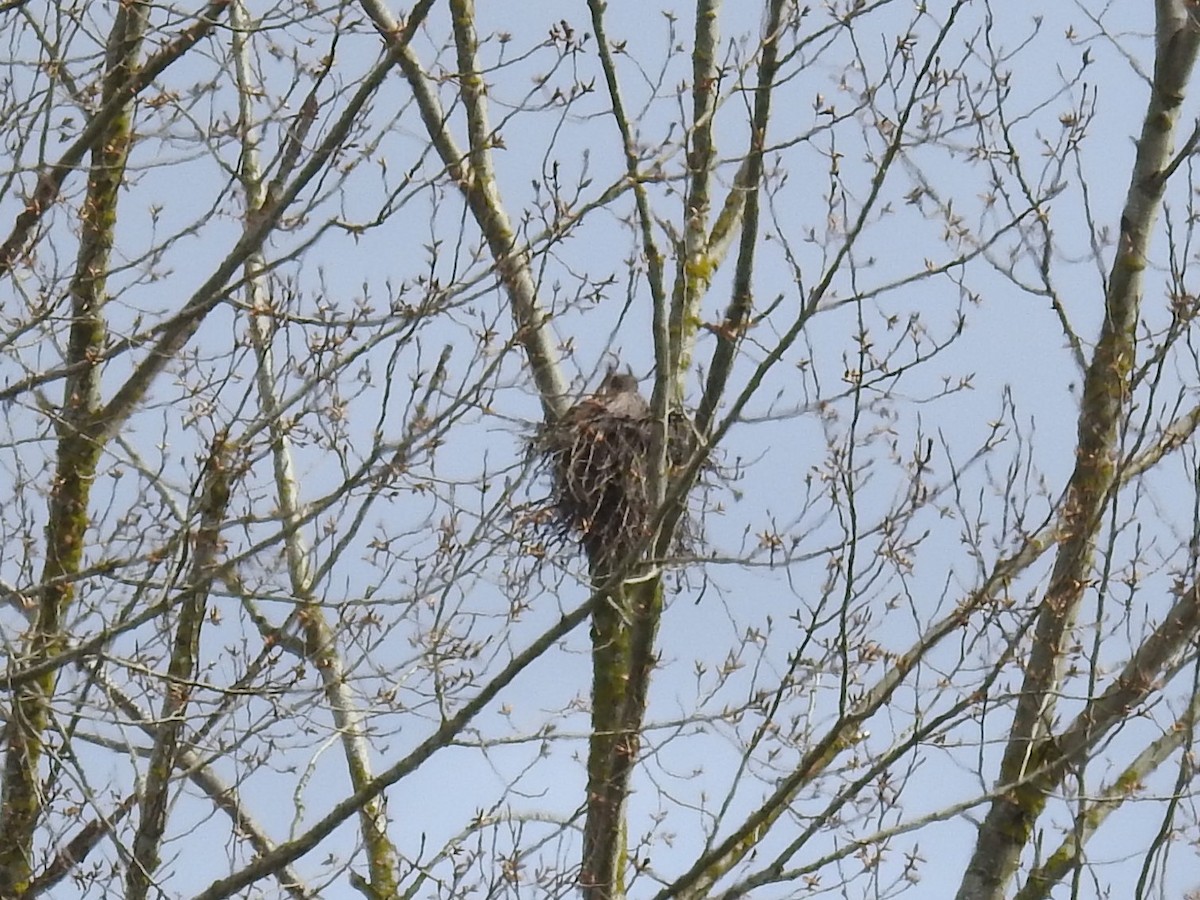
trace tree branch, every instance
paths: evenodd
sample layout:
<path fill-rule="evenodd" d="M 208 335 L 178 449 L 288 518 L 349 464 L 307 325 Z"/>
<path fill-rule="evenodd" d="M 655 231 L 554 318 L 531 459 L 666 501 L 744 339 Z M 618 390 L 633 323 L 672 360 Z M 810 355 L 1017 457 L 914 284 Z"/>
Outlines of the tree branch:
<path fill-rule="evenodd" d="M 1174 0 L 1160 0 L 1154 80 L 1121 223 L 1119 244 L 1110 275 L 1101 334 L 1085 378 L 1079 420 L 1075 469 L 1069 482 L 1059 529 L 1061 540 L 1044 598 L 1000 771 L 1000 784 L 1021 782 L 1033 764 L 1035 752 L 1049 732 L 1063 660 L 1063 644 L 1085 590 L 1103 509 L 1117 480 L 1115 465 L 1120 421 L 1129 404 L 1129 378 L 1134 363 L 1134 329 L 1138 320 L 1146 255 L 1165 185 L 1162 175 L 1170 161 L 1175 124 L 1200 43 L 1200 30 L 1186 15 L 1176 16 Z M 958 900 L 997 900 L 1005 894 L 1046 798 L 1035 790 L 1000 795 L 990 808 L 957 895 Z"/>

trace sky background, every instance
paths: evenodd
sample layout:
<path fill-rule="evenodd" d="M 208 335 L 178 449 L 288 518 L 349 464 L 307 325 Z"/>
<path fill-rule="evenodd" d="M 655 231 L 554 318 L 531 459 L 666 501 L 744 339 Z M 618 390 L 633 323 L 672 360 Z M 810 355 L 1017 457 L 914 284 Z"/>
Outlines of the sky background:
<path fill-rule="evenodd" d="M 1080 374 L 1040 279 L 1041 245 L 1051 234 L 1050 283 L 1085 348 L 1098 332 L 1110 247 L 1093 242 L 1117 226 L 1148 91 L 1153 5 L 969 3 L 943 47 L 940 66 L 965 69 L 984 121 L 959 121 L 965 83 L 952 81 L 925 114 L 935 138 L 903 148 L 861 238 L 804 332 L 745 409 L 692 505 L 703 524 L 702 559 L 681 567 L 661 628 L 661 662 L 651 692 L 646 761 L 631 801 L 631 839 L 647 834 L 652 872 L 670 879 L 694 860 L 718 809 L 734 824 L 782 777 L 837 710 L 841 682 L 826 617 L 853 572 L 855 635 L 882 651 L 855 658 L 851 693 L 873 684 L 896 654 L 979 583 L 980 567 L 1013 548 L 1017 518 L 1038 527 L 1072 470 Z M 275 336 L 279 384 L 296 402 L 295 454 L 305 502 L 318 502 L 383 441 L 398 441 L 440 352 L 452 348 L 440 411 L 465 384 L 473 400 L 438 448 L 425 448 L 386 497 L 339 496 L 305 533 L 319 567 L 365 506 L 365 524 L 316 588 L 331 614 L 340 617 L 356 690 L 375 711 L 370 720 L 378 767 L 389 765 L 425 738 L 437 717 L 430 635 L 479 650 L 470 664 L 438 663 L 483 678 L 588 595 L 584 563 L 567 551 L 540 566 L 511 552 L 523 513 L 548 491 L 526 451 L 542 412 L 521 354 L 510 347 L 511 317 L 457 196 L 444 181 L 404 81 L 394 72 L 329 172 L 304 194 L 301 212 L 269 243 L 273 296 L 298 318 Z M 747 337 L 730 383 L 734 397 L 809 296 L 847 223 L 868 196 L 873 168 L 912 75 L 892 54 L 914 17 L 913 4 L 894 2 L 813 44 L 784 65 L 774 105 L 755 293 L 757 311 L 779 303 Z M 584 797 L 590 645 L 581 627 L 519 677 L 461 739 L 387 793 L 393 838 L 405 854 L 427 858 L 482 812 L 507 824 L 484 832 L 492 852 L 545 837 L 542 859 L 573 864 L 578 838 L 559 829 Z M 243 211 L 227 33 L 163 76 L 170 118 L 142 107 L 109 288 L 111 331 L 121 335 L 179 308 L 239 239 Z M 540 231 L 534 211 L 556 180 L 566 196 L 594 199 L 624 168 L 591 40 L 572 53 L 542 42 L 552 29 L 590 32 L 582 3 L 480 4 L 481 57 L 494 67 L 488 101 L 506 146 L 494 152 L 501 195 L 522 235 Z M 245 313 L 230 302 L 214 312 L 108 453 L 92 501 L 99 518 L 88 560 L 143 552 L 175 531 L 167 498 L 186 509 L 202 449 L 216 430 L 256 409 Z M 535 266 L 573 390 L 583 393 L 618 359 L 651 386 L 650 306 L 627 194 L 536 257 Z M 219 734 L 251 735 L 261 766 L 218 762 L 278 840 L 299 832 L 347 793 L 343 761 L 308 675 L 303 689 L 237 704 Z M 679 143 L 688 114 L 677 87 L 691 78 L 688 5 L 610 3 L 609 27 L 641 145 L 661 148 L 665 180 L 648 188 L 662 222 L 682 227 Z M 329 7 L 313 25 L 292 23 L 288 6 L 253 8 L 270 28 L 254 39 L 259 115 L 294 114 L 340 28 L 314 134 L 323 134 L 379 55 L 379 38 L 354 6 Z M 1173 558 L 1188 541 L 1195 491 L 1190 450 L 1134 491 L 1118 513 L 1146 526 L 1117 540 L 1116 558 L 1138 539 L 1150 563 L 1123 616 L 1090 605 L 1081 616 L 1081 641 L 1099 635 L 1109 665 L 1125 659 L 1121 621 L 1132 635 L 1168 603 Z M 834 850 L 848 833 L 887 828 L 988 790 L 997 768 L 1007 717 L 999 710 L 904 758 L 893 774 L 906 785 L 899 801 L 877 800 L 849 830 L 818 834 L 796 862 Z M 759 849 L 763 861 L 792 839 L 869 758 L 957 699 L 955 679 L 992 655 L 1016 615 L 940 646 L 846 758 L 795 801 L 793 817 Z M 44 524 L 44 503 L 20 485 L 44 480 L 52 442 L 32 394 L 5 406 L 3 472 L 19 498 L 1 512 L 9 547 Z M 166 888 L 186 896 L 226 872 L 233 849 L 228 824 L 184 792 L 173 811 Z M 1112 897 L 1131 895 L 1174 772 L 1168 768 L 1089 845 Z M 925 859 L 915 896 L 948 897 L 974 843 L 977 809 L 894 840 L 879 879 L 895 877 L 909 851 Z M 758 45 L 759 10 L 733 2 L 722 11 L 722 54 L 731 70 L 717 124 L 722 199 L 747 140 L 745 95 L 732 82 Z M 913 456 L 930 453 L 922 483 L 937 496 L 908 521 L 909 552 L 865 533 L 852 560 L 844 551 L 835 465 L 852 444 L 859 470 L 855 504 L 861 523 L 877 522 L 914 490 Z M 67 206 L 50 218 L 35 272 L 4 284 L 6 305 L 60 298 L 74 253 L 73 219 Z M 216 597 L 222 621 L 205 633 L 205 675 L 222 684 L 240 675 L 257 639 L 234 597 Z M 232 554 L 276 532 L 264 434 L 226 534 Z M 743 778 L 738 760 L 761 715 L 725 716 L 786 677 L 795 653 L 804 657 L 772 734 Z M 276 623 L 292 609 L 282 562 L 273 549 L 250 557 L 241 576 Z M 80 755 L 76 776 L 97 796 L 117 795 L 136 778 L 129 758 L 102 748 Z M 1092 779 L 1098 785 L 1179 710 L 1161 707 L 1115 735 Z M 1031 192 L 1044 197 L 1045 231 L 1029 215 L 1010 228 L 1021 190 L 996 130 L 998 95 Z M 60 362 L 61 343 L 39 333 L 0 363 L 0 384 Z M 127 584 L 81 584 L 79 630 L 90 631 L 117 606 L 139 600 Z M 429 72 L 452 71 L 447 11 L 439 4 L 414 47 Z M 1145 328 L 1167 322 L 1166 231 L 1160 227 L 1146 289 Z M 1140 409 L 1159 412 L 1197 383 L 1193 358 L 1171 357 L 1160 394 L 1139 396 Z M 856 428 L 847 372 L 860 367 L 861 331 L 890 369 L 863 392 Z M 1160 896 L 1196 887 L 1194 847 L 1180 844 Z M 1189 162 L 1166 196 L 1181 244 L 1193 194 Z M 83 69 L 109 14 L 80 10 L 74 57 Z M 449 292 L 442 312 L 408 331 L 403 309 L 429 295 L 433 279 Z M 327 855 L 350 854 L 356 832 L 348 825 L 299 868 L 319 880 Z M 333 384 L 321 376 L 321 340 L 361 353 Z M 5 582 L 25 584 L 40 567 L 34 551 L 0 556 Z M 933 2 L 914 30 L 917 66 L 949 4 Z M 154 657 L 156 641 L 139 631 L 114 643 L 112 659 Z M 1048 557 L 1009 588 L 1018 609 L 1038 596 Z M 732 259 L 717 277 L 701 317 L 716 322 L 728 300 Z M 694 403 L 716 340 L 702 329 L 687 398 Z M 45 115 L 68 141 L 81 115 L 57 98 Z M 117 722 L 91 722 L 98 735 L 139 746 L 146 740 Z M 114 359 L 104 373 L 109 392 L 128 375 L 133 355 Z M 153 707 L 155 680 L 127 670 L 122 675 Z M 285 126 L 266 121 L 263 156 L 272 159 Z M 1058 846 L 1061 803 L 1046 818 L 1045 850 Z M 27 28 L 11 40 L 16 61 L 36 56 Z M 461 141 L 463 114 L 444 83 L 450 123 Z M 564 106 L 554 96 L 595 80 L 597 89 Z M 800 35 L 829 22 L 824 6 L 801 20 Z M 0 223 L 19 212 L 19 194 L 0 197 Z M 887 895 L 864 876 L 848 896 Z M 795 885 L 763 888 L 755 897 L 795 897 Z M 941 274 L 916 278 L 967 253 L 971 262 Z M 4 610 L 6 642 L 23 627 L 19 615 Z M 34 67 L 9 66 L 14 78 L 38 84 Z M 989 51 L 1006 78 L 988 87 Z M 866 105 L 862 86 L 893 77 Z M 203 712 L 222 703 L 216 691 L 195 701 Z M 642 877 L 630 896 L 651 896 L 656 887 Z M 361 315 L 353 330 L 320 322 Z M 34 147 L 10 151 L 28 167 Z M 1062 699 L 1064 723 L 1081 701 Z M 947 345 L 912 370 L 900 366 Z M 995 690 L 1018 686 L 1010 671 Z"/>

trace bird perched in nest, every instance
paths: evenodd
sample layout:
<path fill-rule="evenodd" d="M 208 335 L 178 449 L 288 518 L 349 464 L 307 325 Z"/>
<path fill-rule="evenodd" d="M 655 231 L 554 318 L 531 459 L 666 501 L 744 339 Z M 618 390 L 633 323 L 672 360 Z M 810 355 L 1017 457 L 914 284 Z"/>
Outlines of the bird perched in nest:
<path fill-rule="evenodd" d="M 616 415 L 624 419 L 643 419 L 650 414 L 650 405 L 637 389 L 637 379 L 627 372 L 609 371 L 600 384 L 600 389 L 583 402 L 596 404 L 609 415 Z"/>
<path fill-rule="evenodd" d="M 530 446 L 544 460 L 551 482 L 551 520 L 559 535 L 575 534 L 597 572 L 620 562 L 632 553 L 647 546 L 656 503 L 650 492 L 655 423 L 649 403 L 640 393 L 634 375 L 610 370 L 596 391 L 579 400 L 561 417 L 541 425 Z M 668 416 L 665 455 L 669 470 L 682 465 L 692 451 L 692 424 L 681 409 L 671 409 Z"/>
<path fill-rule="evenodd" d="M 610 369 L 597 390 L 581 399 L 560 419 L 542 426 L 534 444 L 550 465 L 556 516 L 564 530 L 577 533 L 592 562 L 618 560 L 645 537 L 650 503 L 647 493 L 647 457 L 652 431 L 651 407 L 639 391 L 635 376 Z"/>
<path fill-rule="evenodd" d="M 637 379 L 631 374 L 610 370 L 601 383 L 597 391 L 582 400 L 571 410 L 571 414 L 578 418 L 588 418 L 598 414 L 627 419 L 644 419 L 650 415 L 650 406 L 638 389 Z"/>

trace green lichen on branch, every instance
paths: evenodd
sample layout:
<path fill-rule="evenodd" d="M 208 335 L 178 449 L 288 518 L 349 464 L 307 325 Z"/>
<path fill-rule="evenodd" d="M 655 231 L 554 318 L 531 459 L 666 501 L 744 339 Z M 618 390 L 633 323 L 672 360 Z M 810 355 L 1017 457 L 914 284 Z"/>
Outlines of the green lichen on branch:
<path fill-rule="evenodd" d="M 133 133 L 131 107 L 127 103 L 98 135 L 93 147 L 87 190 L 80 213 L 80 243 L 70 288 L 71 322 L 66 355 L 73 374 L 65 380 L 62 405 L 54 421 L 59 435 L 54 483 L 49 500 L 46 554 L 36 618 L 22 651 L 25 663 L 35 666 L 57 656 L 64 645 L 63 621 L 75 595 L 75 578 L 80 568 L 88 526 L 90 493 L 102 449 L 96 428 L 100 371 L 106 331 L 103 314 L 109 257 L 114 238 L 118 201 Z M 49 708 L 57 680 L 57 671 L 51 669 L 16 692 L 6 730 L 7 744 L 0 814 L 0 896 L 17 896 L 27 889 L 32 876 L 33 840 L 44 802 L 39 775 Z M 123 2 L 118 9 L 108 41 L 103 91 L 106 101 L 116 97 L 136 67 L 147 22 L 148 4 Z"/>
<path fill-rule="evenodd" d="M 178 607 L 178 620 L 166 677 L 167 683 L 158 729 L 141 796 L 141 817 L 133 844 L 133 863 L 128 869 L 126 896 L 130 900 L 142 900 L 147 896 L 160 861 L 161 842 L 165 829 L 171 777 L 178 763 L 184 721 L 198 664 L 201 631 L 206 619 L 207 603 L 216 568 L 221 542 L 221 531 L 229 501 L 232 476 L 230 445 L 223 432 L 215 437 L 206 463 L 198 532 L 196 536 L 191 575 Z"/>
<path fill-rule="evenodd" d="M 611 900 L 624 895 L 625 843 L 625 807 L 632 772 L 639 754 L 648 688 L 655 661 L 655 640 L 663 606 L 662 576 L 628 579 L 653 545 L 658 509 L 651 490 L 656 441 L 656 422 L 633 377 L 610 372 L 599 390 L 541 428 L 533 440 L 533 449 L 543 457 L 552 485 L 550 522 L 560 536 L 576 536 L 589 559 L 595 595 L 592 622 L 592 723 L 587 766 L 587 798 L 580 886 L 588 900 Z M 674 411 L 668 417 L 665 460 L 670 472 L 686 465 L 694 443 L 691 423 L 682 412 Z"/>
<path fill-rule="evenodd" d="M 1130 407 L 1130 376 L 1134 366 L 1135 330 L 1139 318 L 1146 259 L 1171 165 L 1174 128 L 1200 45 L 1200 28 L 1183 5 L 1164 1 L 1157 5 L 1155 70 L 1150 99 L 1138 142 L 1133 174 L 1120 221 L 1120 235 L 1104 298 L 1104 323 L 1086 374 L 1080 409 L 1074 471 L 1068 485 L 1059 530 L 1062 539 L 1041 607 L 1000 772 L 1000 783 L 1023 786 L 996 799 L 985 817 L 973 855 L 959 891 L 959 900 L 991 900 L 1005 895 L 1044 807 L 1046 795 L 1061 783 L 1062 767 L 1030 782 L 1024 781 L 1037 767 L 1029 748 L 1044 748 L 1052 726 L 1068 637 L 1087 586 L 1103 513 L 1117 484 L 1115 463 L 1121 422 Z"/>

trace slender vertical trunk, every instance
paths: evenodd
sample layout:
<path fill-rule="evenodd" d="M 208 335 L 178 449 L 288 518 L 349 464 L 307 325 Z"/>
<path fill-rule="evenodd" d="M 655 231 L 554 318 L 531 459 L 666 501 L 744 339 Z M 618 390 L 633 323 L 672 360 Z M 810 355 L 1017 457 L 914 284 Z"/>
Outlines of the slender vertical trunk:
<path fill-rule="evenodd" d="M 89 497 L 101 451 L 100 430 L 95 426 L 99 407 L 100 356 L 103 352 L 106 332 L 103 311 L 110 253 L 114 238 L 117 205 L 132 137 L 132 102 L 125 102 L 98 135 L 92 149 L 87 190 L 80 214 L 80 245 L 70 290 L 71 320 L 66 361 L 73 371 L 65 381 L 63 402 L 56 420 L 59 437 L 54 480 L 49 500 L 46 553 L 36 619 L 24 646 L 23 657 L 33 666 L 52 658 L 64 647 L 66 619 L 75 593 L 74 577 L 80 568 L 89 520 Z M 35 832 L 43 811 L 40 769 L 45 731 L 58 674 L 52 669 L 16 691 L 6 729 L 7 746 L 0 814 L 0 896 L 18 895 L 28 886 L 32 872 Z M 102 101 L 110 102 L 123 91 L 137 65 L 150 7 L 145 2 L 120 3 L 107 43 Z"/>
<path fill-rule="evenodd" d="M 1001 791 L 988 810 L 958 893 L 958 900 L 998 900 L 1005 895 L 1054 783 L 1038 771 L 1056 754 L 1051 730 L 1056 696 L 1061 682 L 1064 648 L 1090 576 L 1102 511 L 1116 482 L 1115 464 L 1120 423 L 1129 406 L 1129 378 L 1132 371 L 1146 254 L 1169 174 L 1175 125 L 1200 44 L 1200 32 L 1182 0 L 1158 0 L 1157 48 L 1152 88 L 1121 222 L 1119 243 L 1110 276 L 1102 331 L 1085 378 L 1078 427 L 1078 450 L 1059 525 L 1061 541 L 1047 590 L 1042 602 L 1020 694 L 1000 770 Z"/>
<path fill-rule="evenodd" d="M 191 575 L 179 605 L 176 632 L 169 661 L 162 709 L 141 797 L 141 816 L 132 847 L 132 856 L 126 880 L 126 900 L 145 900 L 159 864 L 162 839 L 165 831 L 171 780 L 178 765 L 185 720 L 198 664 L 200 638 L 221 541 L 221 530 L 230 498 L 231 462 L 226 435 L 220 434 L 214 439 L 205 471 L 198 532 L 196 536 Z"/>

